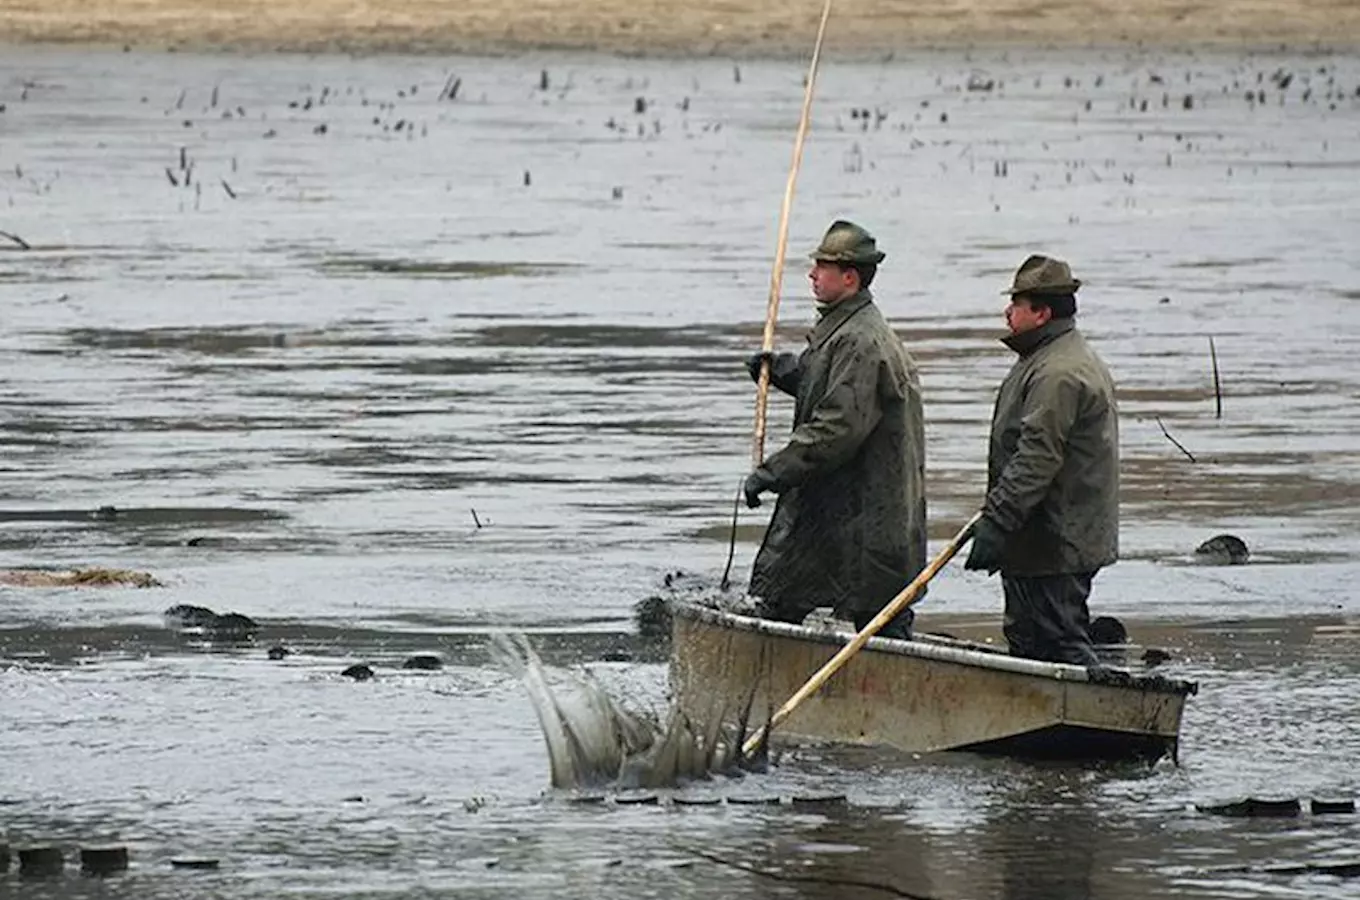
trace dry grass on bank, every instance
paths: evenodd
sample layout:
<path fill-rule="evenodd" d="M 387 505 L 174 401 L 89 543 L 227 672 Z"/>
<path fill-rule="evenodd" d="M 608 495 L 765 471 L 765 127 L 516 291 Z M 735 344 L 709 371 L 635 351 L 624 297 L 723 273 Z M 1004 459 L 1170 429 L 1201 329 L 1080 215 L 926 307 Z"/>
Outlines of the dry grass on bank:
<path fill-rule="evenodd" d="M 340 0 L 0 0 L 0 42 L 65 42 L 253 50 L 463 52 L 503 52 L 547 48 L 638 54 L 807 55 L 822 8 L 817 0 L 792 2 L 699 0 L 680 5 L 653 0 Z M 937 0 L 929 4 L 902 0 L 840 0 L 834 5 L 827 40 L 829 52 L 880 52 L 925 45 L 1052 44 L 1056 47 L 1145 43 L 1170 46 L 1225 45 L 1264 47 L 1360 46 L 1360 4 L 1350 0 L 1249 0 Z"/>

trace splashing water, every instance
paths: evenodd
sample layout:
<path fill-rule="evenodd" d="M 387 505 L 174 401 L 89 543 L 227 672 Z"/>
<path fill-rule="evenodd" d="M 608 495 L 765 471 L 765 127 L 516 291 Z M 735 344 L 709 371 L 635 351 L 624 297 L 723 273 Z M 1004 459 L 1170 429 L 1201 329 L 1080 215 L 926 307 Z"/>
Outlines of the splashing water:
<path fill-rule="evenodd" d="M 629 710 L 613 698 L 589 673 L 561 672 L 555 688 L 550 682 L 548 671 L 522 634 L 495 634 L 490 646 L 493 657 L 524 684 L 543 731 L 548 751 L 552 787 L 568 789 L 608 786 L 623 788 L 663 788 L 716 774 L 735 776 L 747 771 L 763 771 L 768 764 L 768 747 L 764 738 L 750 755 L 742 753 L 753 695 L 747 695 L 735 724 L 725 724 L 726 706 L 716 706 L 707 722 L 695 723 L 672 705 L 663 728 L 658 718 Z"/>

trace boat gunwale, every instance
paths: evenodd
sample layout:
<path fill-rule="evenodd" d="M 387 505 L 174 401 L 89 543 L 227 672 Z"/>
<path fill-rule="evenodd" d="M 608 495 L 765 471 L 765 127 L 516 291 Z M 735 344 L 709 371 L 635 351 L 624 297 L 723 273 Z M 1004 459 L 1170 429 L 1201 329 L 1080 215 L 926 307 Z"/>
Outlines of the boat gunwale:
<path fill-rule="evenodd" d="M 1185 696 L 1198 693 L 1198 683 L 1157 675 L 1137 674 L 1120 669 L 1113 670 L 1122 676 L 1110 680 L 1092 679 L 1086 668 L 1072 664 L 1047 662 L 1008 655 L 992 649 L 970 649 L 969 642 L 932 634 L 930 641 L 893 639 L 875 636 L 868 639 L 864 648 L 880 653 L 917 658 L 1030 676 L 1066 683 L 1086 683 L 1094 686 Z M 691 602 L 677 602 L 672 607 L 672 616 L 695 620 L 712 626 L 840 647 L 845 645 L 855 636 L 853 632 L 762 619 Z"/>

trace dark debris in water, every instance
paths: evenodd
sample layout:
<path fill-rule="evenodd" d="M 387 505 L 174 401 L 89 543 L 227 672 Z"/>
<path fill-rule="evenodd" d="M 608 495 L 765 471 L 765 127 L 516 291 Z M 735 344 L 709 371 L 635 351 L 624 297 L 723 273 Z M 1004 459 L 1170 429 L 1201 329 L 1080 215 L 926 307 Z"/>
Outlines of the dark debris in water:
<path fill-rule="evenodd" d="M 64 332 L 65 340 L 78 347 L 112 350 L 166 350 L 189 351 L 217 355 L 242 353 L 259 349 L 285 347 L 289 342 L 287 332 L 263 329 L 258 326 L 216 326 L 212 327 L 161 327 L 138 329 L 100 328 L 73 328 Z"/>
<path fill-rule="evenodd" d="M 0 510 L 0 523 L 27 522 L 96 522 L 135 526 L 167 526 L 233 524 L 285 519 L 288 515 L 273 510 L 232 507 L 118 507 L 107 505 L 94 509 L 64 509 Z"/>
<path fill-rule="evenodd" d="M 356 681 L 365 681 L 374 678 L 374 672 L 372 668 L 365 664 L 360 663 L 349 666 L 340 673 L 342 677 L 349 678 Z"/>
<path fill-rule="evenodd" d="M 248 616 L 235 612 L 220 614 L 206 607 L 188 604 L 177 604 L 166 609 L 162 615 L 166 628 L 180 633 L 200 635 L 210 641 L 226 643 L 247 642 L 253 639 L 260 629 L 258 623 Z"/>
<path fill-rule="evenodd" d="M 1262 798 L 1249 797 L 1224 803 L 1197 805 L 1199 812 L 1228 817 L 1243 818 L 1267 817 L 1271 818 L 1286 817 L 1298 817 L 1304 808 L 1299 798 Z"/>
<path fill-rule="evenodd" d="M 383 667 L 398 670 L 405 658 L 437 649 L 445 665 L 486 666 L 486 622 L 440 619 L 416 624 L 422 627 L 368 627 L 283 619 L 257 619 L 260 654 L 274 647 L 288 656 L 295 654 L 338 660 L 381 660 Z M 117 624 L 71 623 L 55 624 L 39 622 L 0 627 L 0 660 L 39 660 L 52 665 L 67 665 L 112 654 L 154 656 L 183 654 L 186 650 L 213 652 L 219 650 L 231 651 L 251 642 L 214 641 L 200 623 L 181 630 L 177 621 L 164 628 L 149 628 L 139 622 Z M 597 662 L 611 654 L 629 657 L 629 662 L 662 663 L 667 655 L 663 649 L 629 631 L 588 628 L 583 631 L 574 623 L 548 623 L 548 630 L 535 634 L 536 650 L 550 666 L 573 666 Z"/>
<path fill-rule="evenodd" d="M 847 795 L 838 793 L 785 795 L 753 793 L 732 793 L 720 791 L 707 791 L 703 793 L 690 793 L 682 789 L 677 791 L 657 792 L 631 790 L 612 792 L 589 791 L 568 793 L 562 800 L 568 804 L 587 806 L 649 806 L 708 807 L 724 805 L 743 806 L 777 806 L 806 811 L 824 811 L 849 805 Z"/>
<path fill-rule="evenodd" d="M 316 265 L 323 273 L 354 276 L 369 274 L 393 275 L 428 278 L 463 279 L 481 279 L 503 277 L 526 277 L 550 275 L 574 268 L 573 264 L 526 262 L 477 261 L 443 261 L 407 259 L 383 257 L 343 256 L 322 260 Z"/>
<path fill-rule="evenodd" d="M 219 868 L 219 860 L 212 858 L 188 857 L 182 858 L 172 858 L 170 861 L 173 868 L 196 870 L 215 870 Z"/>
<path fill-rule="evenodd" d="M 476 333 L 475 343 L 484 346 L 509 347 L 536 347 L 541 346 L 591 348 L 624 347 L 632 349 L 649 348 L 696 348 L 711 349 L 719 339 L 730 336 L 728 330 L 708 327 L 684 327 L 596 324 L 517 323 L 486 327 Z M 734 353 L 733 364 L 735 369 L 737 357 Z"/>
<path fill-rule="evenodd" d="M 1239 537 L 1229 534 L 1220 534 L 1201 543 L 1195 550 L 1196 559 L 1209 564 L 1229 565 L 1246 564 L 1250 555 L 1247 544 Z"/>
<path fill-rule="evenodd" d="M 1341 878 L 1353 878 L 1360 877 L 1360 859 L 1340 861 L 1314 861 L 1294 863 L 1275 863 L 1259 865 L 1220 867 L 1209 870 L 1212 874 L 1253 874 L 1283 876 L 1320 875 Z"/>

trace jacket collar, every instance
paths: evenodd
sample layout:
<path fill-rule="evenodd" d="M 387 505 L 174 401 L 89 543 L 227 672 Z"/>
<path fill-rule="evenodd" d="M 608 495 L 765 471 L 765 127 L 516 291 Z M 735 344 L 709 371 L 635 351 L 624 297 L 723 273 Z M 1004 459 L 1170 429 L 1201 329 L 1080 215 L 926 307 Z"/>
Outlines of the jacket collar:
<path fill-rule="evenodd" d="M 1016 335 L 1007 335 L 1001 339 L 1003 343 L 1022 357 L 1026 357 L 1058 337 L 1075 329 L 1075 318 L 1070 318 L 1052 319 L 1039 328 Z"/>
<path fill-rule="evenodd" d="M 808 342 L 812 349 L 818 349 L 823 345 L 853 316 L 872 302 L 873 298 L 869 290 L 863 289 L 850 297 L 837 303 L 824 313 L 808 335 Z"/>

